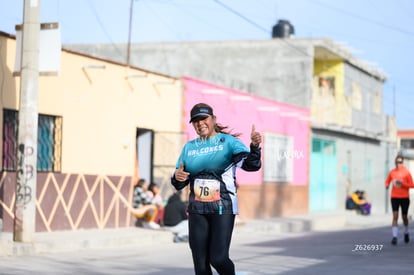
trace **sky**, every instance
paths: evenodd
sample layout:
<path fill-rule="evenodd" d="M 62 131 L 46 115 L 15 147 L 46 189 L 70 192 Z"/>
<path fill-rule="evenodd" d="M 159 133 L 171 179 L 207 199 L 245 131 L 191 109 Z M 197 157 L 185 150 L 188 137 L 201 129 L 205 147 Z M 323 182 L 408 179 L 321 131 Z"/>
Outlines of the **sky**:
<path fill-rule="evenodd" d="M 99 43 L 130 43 L 176 41 L 270 40 L 273 26 L 280 20 L 289 20 L 294 27 L 296 38 L 329 38 L 351 50 L 354 56 L 387 75 L 383 93 L 383 105 L 385 114 L 397 117 L 397 125 L 399 129 L 414 129 L 414 79 L 412 75 L 414 59 L 414 0 L 222 0 L 39 0 L 40 4 L 40 19 L 42 23 L 58 22 L 61 30 L 62 44 Z M 0 0 L 0 31 L 15 35 L 15 25 L 23 22 L 23 0 Z M 132 3 L 132 17 L 130 15 Z"/>

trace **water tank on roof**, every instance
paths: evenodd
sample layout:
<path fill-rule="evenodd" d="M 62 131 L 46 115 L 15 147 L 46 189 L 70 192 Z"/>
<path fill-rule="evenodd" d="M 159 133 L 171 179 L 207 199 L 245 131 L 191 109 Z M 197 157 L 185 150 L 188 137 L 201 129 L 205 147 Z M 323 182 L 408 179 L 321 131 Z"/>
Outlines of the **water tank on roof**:
<path fill-rule="evenodd" d="M 275 25 L 274 25 L 272 33 L 272 38 L 288 38 L 291 37 L 289 36 L 294 34 L 294 28 L 292 24 L 287 20 L 278 20 L 277 24 Z"/>

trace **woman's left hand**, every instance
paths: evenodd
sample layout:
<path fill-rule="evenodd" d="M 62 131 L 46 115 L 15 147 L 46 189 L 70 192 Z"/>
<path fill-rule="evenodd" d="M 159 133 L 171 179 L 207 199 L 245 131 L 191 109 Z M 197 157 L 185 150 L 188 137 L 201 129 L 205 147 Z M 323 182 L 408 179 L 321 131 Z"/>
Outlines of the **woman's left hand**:
<path fill-rule="evenodd" d="M 253 123 L 252 127 L 251 136 L 251 142 L 255 147 L 259 147 L 259 146 L 262 141 L 262 137 L 260 133 L 255 130 L 255 126 Z"/>

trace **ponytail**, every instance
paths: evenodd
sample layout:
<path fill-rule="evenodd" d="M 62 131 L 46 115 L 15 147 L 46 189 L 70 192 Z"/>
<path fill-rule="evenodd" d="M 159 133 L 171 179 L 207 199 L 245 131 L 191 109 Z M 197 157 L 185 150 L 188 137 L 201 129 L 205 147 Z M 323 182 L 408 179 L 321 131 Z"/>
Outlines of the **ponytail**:
<path fill-rule="evenodd" d="M 215 124 L 214 128 L 217 133 L 222 133 L 232 135 L 234 137 L 238 137 L 242 134 L 240 133 L 231 133 L 231 131 L 226 130 L 230 127 L 226 126 L 224 126 L 219 124 Z"/>

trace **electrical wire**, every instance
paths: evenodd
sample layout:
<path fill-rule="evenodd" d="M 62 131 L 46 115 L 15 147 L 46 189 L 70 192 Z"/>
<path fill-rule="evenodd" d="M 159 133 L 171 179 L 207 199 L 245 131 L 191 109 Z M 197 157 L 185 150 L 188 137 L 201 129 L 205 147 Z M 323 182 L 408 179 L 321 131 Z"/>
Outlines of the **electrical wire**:
<path fill-rule="evenodd" d="M 261 26 L 248 18 L 239 12 L 224 4 L 221 1 L 217 0 L 212 0 L 230 12 L 246 21 L 254 26 L 268 34 L 269 34 L 269 30 Z M 288 45 L 293 49 L 300 53 L 304 56 L 311 58 L 312 56 L 309 55 L 309 54 L 298 47 L 294 45 L 285 39 L 281 39 L 282 42 L 287 44 Z"/>
<path fill-rule="evenodd" d="M 263 27 L 252 20 L 248 18 L 242 14 L 228 6 L 222 3 L 221 1 L 217 0 L 212 0 L 215 2 L 219 5 L 223 7 L 225 9 L 232 13 L 241 18 L 252 25 L 253 26 L 254 26 L 260 30 L 266 33 L 269 33 L 269 31 L 268 29 Z"/>
<path fill-rule="evenodd" d="M 168 22 L 164 20 L 165 19 L 161 16 L 159 14 L 156 10 L 151 7 L 151 4 L 148 3 L 148 1 L 142 1 L 142 2 L 149 10 L 155 17 L 157 17 L 160 22 L 168 29 L 172 32 L 176 34 L 177 34 L 176 29 L 172 28 L 171 24 L 168 24 Z"/>
<path fill-rule="evenodd" d="M 398 32 L 402 33 L 407 35 L 414 36 L 414 32 L 408 31 L 395 26 L 385 24 L 381 22 L 370 19 L 350 12 L 346 10 L 335 7 L 319 1 L 315 0 L 312 2 L 315 3 L 326 8 L 330 9 L 335 11 L 346 15 L 360 20 L 363 21 L 385 28 Z"/>
<path fill-rule="evenodd" d="M 179 11 L 183 11 L 188 15 L 189 15 L 194 19 L 200 22 L 204 25 L 211 27 L 223 33 L 234 35 L 239 35 L 234 32 L 230 32 L 220 27 L 223 25 L 217 25 L 213 24 L 207 20 L 203 19 L 202 17 L 198 16 L 188 9 L 187 6 L 180 6 L 176 3 L 171 3 L 173 7 Z M 209 19 L 211 19 L 210 16 Z"/>
<path fill-rule="evenodd" d="M 95 8 L 93 2 L 93 0 L 88 0 L 88 3 L 91 10 L 97 22 L 101 28 L 101 29 L 110 42 L 111 46 L 117 51 L 120 56 L 124 55 L 123 51 L 119 49 L 119 47 L 114 42 L 109 34 L 106 29 L 100 18 L 100 17 Z"/>
<path fill-rule="evenodd" d="M 412 19 L 414 16 L 414 14 L 409 12 L 414 10 L 412 8 L 411 6 L 411 9 L 407 8 L 401 1 L 402 0 L 394 0 L 394 2 L 402 11 L 406 13 L 407 17 L 407 18 Z M 411 3 L 412 5 L 412 2 Z"/>

